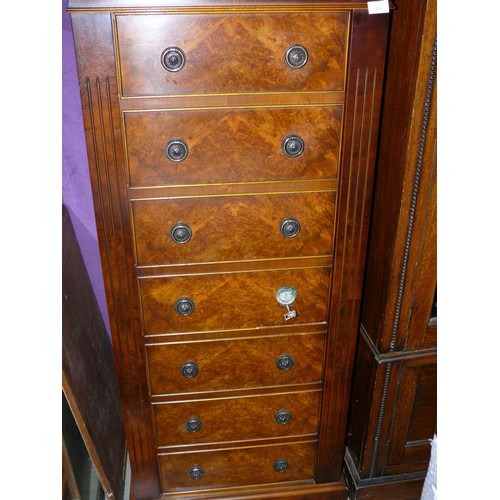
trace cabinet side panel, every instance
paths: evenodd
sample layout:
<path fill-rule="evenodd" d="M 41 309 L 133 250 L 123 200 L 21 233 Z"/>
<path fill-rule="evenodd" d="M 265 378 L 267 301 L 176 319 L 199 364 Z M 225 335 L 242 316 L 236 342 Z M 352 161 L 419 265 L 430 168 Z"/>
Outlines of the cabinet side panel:
<path fill-rule="evenodd" d="M 135 479 L 134 490 L 137 499 L 159 498 L 159 491 L 156 468 L 153 437 L 151 433 L 151 418 L 144 364 L 143 347 L 137 311 L 137 295 L 132 257 L 131 234 L 127 203 L 123 151 L 114 56 L 111 15 L 107 13 L 97 14 L 72 14 L 72 20 L 76 51 L 90 173 L 96 218 L 96 222 L 117 372 L 121 394 L 125 428 L 133 473 Z"/>
<path fill-rule="evenodd" d="M 326 359 L 325 387 L 321 420 L 321 442 L 318 459 L 317 482 L 337 480 L 340 476 L 346 429 L 351 377 L 359 317 L 359 311 L 365 259 L 378 131 L 381 97 L 384 75 L 384 63 L 389 17 L 384 15 L 372 16 L 366 12 L 356 11 L 353 14 L 349 63 L 340 191 L 339 195 L 337 233 L 335 246 L 330 317 L 330 328 Z"/>

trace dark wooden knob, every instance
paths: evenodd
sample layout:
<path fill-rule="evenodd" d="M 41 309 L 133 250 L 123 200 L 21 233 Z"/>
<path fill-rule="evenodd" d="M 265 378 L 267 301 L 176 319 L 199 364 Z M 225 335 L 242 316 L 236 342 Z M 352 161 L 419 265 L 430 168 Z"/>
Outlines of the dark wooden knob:
<path fill-rule="evenodd" d="M 276 364 L 277 368 L 283 371 L 286 371 L 292 368 L 294 364 L 294 359 L 291 355 L 286 354 L 279 356 L 276 360 Z"/>
<path fill-rule="evenodd" d="M 185 316 L 192 314 L 195 308 L 195 305 L 193 300 L 189 298 L 185 297 L 178 299 L 175 305 L 175 309 L 178 314 Z"/>
<path fill-rule="evenodd" d="M 167 143 L 165 149 L 165 153 L 168 159 L 174 162 L 180 162 L 184 160 L 188 156 L 189 150 L 187 143 L 181 139 L 173 139 Z"/>
<path fill-rule="evenodd" d="M 274 416 L 275 422 L 281 425 L 284 425 L 290 422 L 292 418 L 292 417 L 291 413 L 286 410 L 281 409 Z"/>
<path fill-rule="evenodd" d="M 286 471 L 289 467 L 289 463 L 287 460 L 283 459 L 278 459 L 273 463 L 273 467 L 275 471 L 280 473 Z"/>
<path fill-rule="evenodd" d="M 192 433 L 197 432 L 201 429 L 202 425 L 202 421 L 196 418 L 190 418 L 192 419 L 188 419 L 185 423 L 185 428 L 187 431 Z"/>
<path fill-rule="evenodd" d="M 180 70 L 184 66 L 185 62 L 185 54 L 180 48 L 176 47 L 169 47 L 163 51 L 161 57 L 161 61 L 164 68 L 168 71 L 172 72 L 176 72 Z"/>
<path fill-rule="evenodd" d="M 282 149 L 285 154 L 289 157 L 296 157 L 300 155 L 304 150 L 304 141 L 299 136 L 295 135 L 289 135 L 283 140 L 282 145 Z"/>
<path fill-rule="evenodd" d="M 198 480 L 202 478 L 204 475 L 204 470 L 202 467 L 198 466 L 193 466 L 195 467 L 191 467 L 188 473 L 190 478 L 194 480 Z"/>
<path fill-rule="evenodd" d="M 177 243 L 182 244 L 187 242 L 191 239 L 192 235 L 192 231 L 189 225 L 182 223 L 178 223 L 171 228 L 170 234 L 173 241 Z"/>
<path fill-rule="evenodd" d="M 280 232 L 283 236 L 288 238 L 292 238 L 298 235 L 301 230 L 301 226 L 298 220 L 294 218 L 287 218 L 280 222 Z"/>
<path fill-rule="evenodd" d="M 308 53 L 306 49 L 301 45 L 293 45 L 287 49 L 285 53 L 285 60 L 289 67 L 294 69 L 298 69 L 302 67 L 307 63 L 308 57 Z"/>
<path fill-rule="evenodd" d="M 188 378 L 192 378 L 196 376 L 199 372 L 199 368 L 197 364 L 193 362 L 189 361 L 190 362 L 186 362 L 181 365 L 180 371 L 183 377 Z"/>

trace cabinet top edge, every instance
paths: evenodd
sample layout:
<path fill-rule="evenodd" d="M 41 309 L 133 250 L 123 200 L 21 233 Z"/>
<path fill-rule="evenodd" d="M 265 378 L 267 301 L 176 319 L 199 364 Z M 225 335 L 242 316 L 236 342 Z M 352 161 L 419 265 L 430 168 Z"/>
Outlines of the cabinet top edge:
<path fill-rule="evenodd" d="M 144 2 L 137 0 L 68 0 L 67 12 L 71 14 L 81 12 L 116 12 L 145 13 L 153 13 L 157 11 L 183 9 L 187 8 L 208 9 L 218 8 L 225 9 L 232 9 L 285 10 L 289 8 L 320 10 L 326 9 L 359 10 L 368 10 L 367 2 L 356 0 L 315 0 L 310 2 L 297 0 L 208 0 L 148 0 Z M 394 8 L 393 0 L 389 0 L 390 10 Z"/>

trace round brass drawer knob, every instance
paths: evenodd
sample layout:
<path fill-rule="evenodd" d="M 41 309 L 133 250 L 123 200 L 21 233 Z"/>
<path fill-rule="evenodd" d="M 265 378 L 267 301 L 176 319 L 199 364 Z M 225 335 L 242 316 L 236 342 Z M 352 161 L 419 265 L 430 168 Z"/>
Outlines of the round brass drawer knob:
<path fill-rule="evenodd" d="M 167 47 L 163 52 L 161 56 L 161 62 L 163 66 L 167 71 L 174 72 L 181 70 L 185 63 L 186 58 L 184 52 L 180 48 L 176 47 Z"/>
<path fill-rule="evenodd" d="M 197 364 L 193 362 L 189 361 L 182 364 L 180 368 L 180 371 L 183 377 L 188 378 L 192 378 L 198 375 L 199 371 L 199 368 Z"/>
<path fill-rule="evenodd" d="M 281 409 L 283 410 L 279 410 L 274 416 L 274 419 L 278 424 L 283 425 L 287 424 L 291 421 L 292 417 L 291 413 L 286 410 Z"/>
<path fill-rule="evenodd" d="M 171 228 L 170 235 L 173 241 L 180 244 L 187 243 L 191 239 L 192 235 L 192 231 L 189 225 L 181 223 L 178 223 Z"/>
<path fill-rule="evenodd" d="M 282 149 L 285 154 L 289 157 L 296 157 L 300 155 L 304 150 L 304 142 L 300 136 L 294 135 L 289 135 L 283 140 L 282 145 Z"/>
<path fill-rule="evenodd" d="M 194 480 L 198 480 L 202 478 L 204 475 L 204 470 L 202 467 L 198 466 L 193 466 L 195 467 L 191 467 L 188 473 L 190 478 Z"/>
<path fill-rule="evenodd" d="M 185 297 L 178 299 L 175 305 L 175 309 L 178 314 L 185 316 L 192 314 L 194 312 L 195 306 L 194 302 L 192 299 Z"/>
<path fill-rule="evenodd" d="M 280 232 L 284 237 L 288 238 L 292 238 L 298 235 L 301 230 L 301 226 L 298 220 L 294 218 L 287 218 L 280 222 Z"/>
<path fill-rule="evenodd" d="M 286 354 L 279 356 L 276 360 L 276 365 L 279 370 L 285 371 L 290 370 L 293 366 L 295 361 L 293 357 L 291 355 Z"/>
<path fill-rule="evenodd" d="M 289 470 L 289 463 L 287 460 L 283 459 L 279 459 L 275 461 L 274 460 L 273 466 L 274 470 L 279 473 L 286 471 L 288 468 Z"/>
<path fill-rule="evenodd" d="M 188 155 L 189 149 L 187 143 L 181 139 L 175 139 L 168 142 L 165 148 L 165 153 L 168 159 L 174 162 L 180 162 L 184 160 Z"/>
<path fill-rule="evenodd" d="M 306 64 L 308 60 L 308 53 L 306 49 L 301 45 L 292 45 L 286 50 L 285 55 L 285 60 L 289 67 L 296 69 L 302 68 Z"/>
<path fill-rule="evenodd" d="M 192 419 L 188 419 L 185 423 L 185 428 L 188 432 L 192 433 L 197 432 L 201 429 L 202 425 L 202 421 L 196 418 L 190 418 Z"/>

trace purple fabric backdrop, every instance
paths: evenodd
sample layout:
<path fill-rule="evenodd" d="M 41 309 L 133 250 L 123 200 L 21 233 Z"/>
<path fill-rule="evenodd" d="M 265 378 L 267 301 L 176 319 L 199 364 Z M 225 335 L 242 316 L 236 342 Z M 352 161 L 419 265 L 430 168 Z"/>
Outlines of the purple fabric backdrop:
<path fill-rule="evenodd" d="M 62 201 L 68 208 L 75 231 L 96 297 L 109 335 L 109 324 L 99 252 L 87 158 L 75 55 L 70 16 L 64 11 L 67 7 L 67 0 L 62 0 L 62 135 L 63 150 L 62 155 Z"/>

